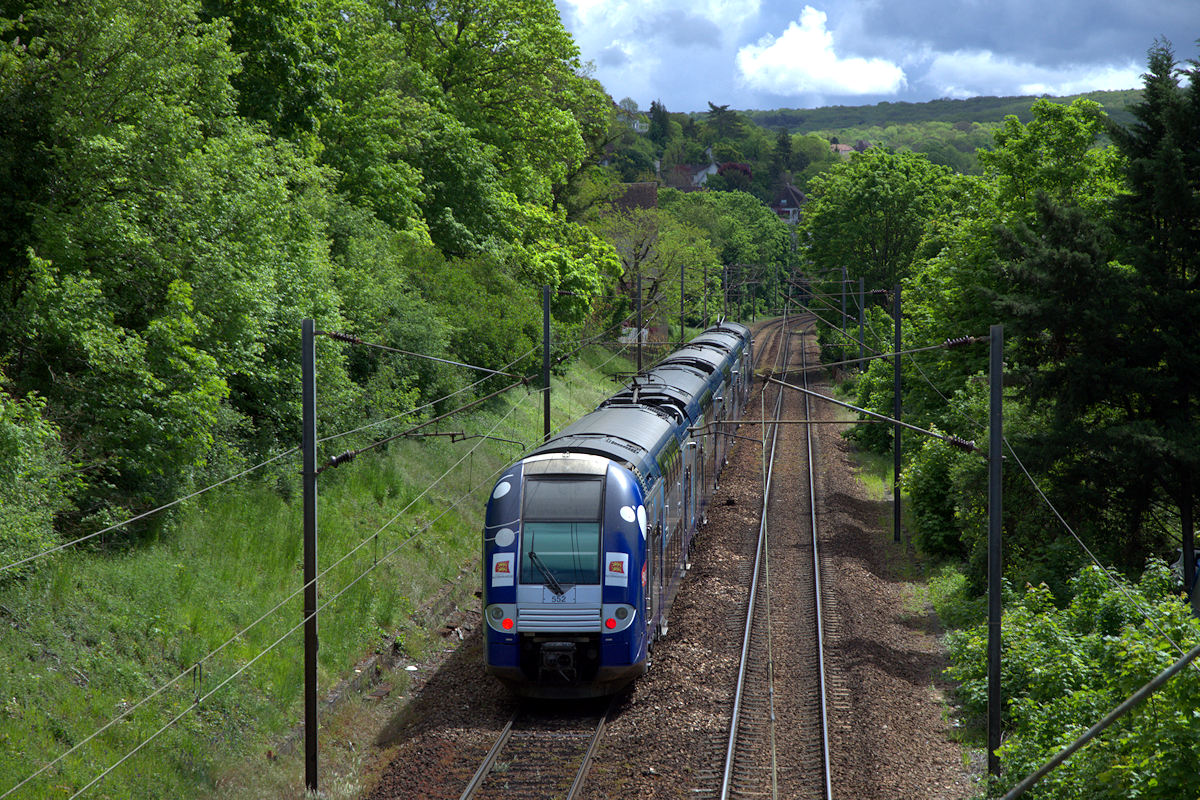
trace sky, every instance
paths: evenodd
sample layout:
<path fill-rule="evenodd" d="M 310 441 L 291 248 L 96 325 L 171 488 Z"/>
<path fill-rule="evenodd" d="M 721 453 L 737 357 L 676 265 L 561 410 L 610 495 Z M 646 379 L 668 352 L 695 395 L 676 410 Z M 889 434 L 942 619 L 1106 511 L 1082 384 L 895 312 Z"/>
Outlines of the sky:
<path fill-rule="evenodd" d="M 1102 89 L 1124 89 L 1140 87 L 1148 48 L 1161 36 L 1172 42 L 1178 60 L 1200 59 L 1200 0 L 663 0 L 555 0 L 564 24 L 614 101 L 631 97 L 643 110 L 659 99 L 671 111 L 704 111 L 710 102 L 738 109 L 804 108 L 993 95 L 1062 95 Z"/>

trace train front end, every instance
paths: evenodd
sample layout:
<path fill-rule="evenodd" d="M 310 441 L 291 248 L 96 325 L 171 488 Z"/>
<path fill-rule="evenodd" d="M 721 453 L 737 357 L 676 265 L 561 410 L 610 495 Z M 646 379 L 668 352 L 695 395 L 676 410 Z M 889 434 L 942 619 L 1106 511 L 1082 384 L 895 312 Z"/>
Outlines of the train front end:
<path fill-rule="evenodd" d="M 648 634 L 646 618 L 646 513 L 641 489 L 631 471 L 602 456 L 576 453 L 551 453 L 531 456 L 511 467 L 496 484 L 487 508 L 483 552 L 487 669 L 518 694 L 535 697 L 586 697 L 615 693 L 645 671 Z"/>

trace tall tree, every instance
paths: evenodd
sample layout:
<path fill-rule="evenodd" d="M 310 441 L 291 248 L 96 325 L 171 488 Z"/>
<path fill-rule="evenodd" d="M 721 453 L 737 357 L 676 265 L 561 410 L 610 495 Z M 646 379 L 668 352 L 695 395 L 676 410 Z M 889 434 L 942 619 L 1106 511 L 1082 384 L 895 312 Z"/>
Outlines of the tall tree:
<path fill-rule="evenodd" d="M 1066 105 L 1039 98 L 1031 107 L 1033 118 L 1026 126 L 1015 115 L 1006 117 L 1001 128 L 995 131 L 993 148 L 979 150 L 978 158 L 987 176 L 996 181 L 1000 202 L 1015 212 L 1031 219 L 1037 194 L 1044 193 L 1054 202 L 1081 206 L 1093 212 L 1104 211 L 1119 187 L 1121 158 L 1115 148 L 1096 146 L 1106 130 L 1108 119 L 1099 103 L 1082 98 Z"/>
<path fill-rule="evenodd" d="M 1135 269 L 1134 309 L 1141 322 L 1131 333 L 1134 354 L 1143 373 L 1137 414 L 1146 424 L 1130 440 L 1130 447 L 1154 456 L 1159 467 L 1153 474 L 1176 504 L 1188 573 L 1191 578 L 1196 505 L 1200 492 L 1200 351 L 1196 346 L 1196 331 L 1200 329 L 1200 64 L 1192 60 L 1188 69 L 1178 66 L 1170 42 L 1159 41 L 1150 49 L 1141 102 L 1130 109 L 1137 120 L 1127 128 L 1112 127 L 1113 140 L 1127 159 L 1126 179 L 1128 191 L 1116 198 L 1116 211 L 1125 244 L 1123 256 Z"/>
<path fill-rule="evenodd" d="M 943 188 L 951 172 L 947 168 L 934 165 L 922 156 L 908 152 L 892 153 L 880 148 L 873 148 L 833 168 L 810 183 L 810 200 L 806 207 L 803 225 L 808 255 L 818 271 L 841 279 L 841 268 L 846 267 L 851 278 L 863 277 L 871 288 L 891 286 L 907 277 L 926 227 L 943 203 Z"/>
<path fill-rule="evenodd" d="M 743 124 L 738 112 L 730 110 L 729 104 L 717 105 L 709 101 L 708 103 L 709 109 L 706 118 L 706 125 L 710 134 L 712 142 L 735 138 L 740 132 Z"/>
<path fill-rule="evenodd" d="M 435 81 L 452 113 L 482 141 L 499 149 L 499 169 L 508 190 L 520 199 L 549 203 L 554 186 L 563 185 L 571 172 L 588 154 L 574 109 L 582 100 L 599 119 L 606 113 L 582 76 L 577 47 L 562 24 L 553 0 L 376 0 L 402 37 L 406 55 Z"/>
<path fill-rule="evenodd" d="M 338 59 L 335 11 L 320 0 L 201 0 L 201 19 L 226 19 L 230 26 L 230 48 L 242 56 L 241 70 L 230 78 L 238 94 L 238 108 L 241 116 L 265 122 L 273 135 L 285 138 L 301 139 L 312 146 L 321 119 L 331 111 L 330 91 L 336 79 Z"/>
<path fill-rule="evenodd" d="M 665 106 L 659 99 L 651 102 L 649 115 L 650 119 L 648 137 L 660 147 L 665 147 L 670 136 L 669 115 Z"/>

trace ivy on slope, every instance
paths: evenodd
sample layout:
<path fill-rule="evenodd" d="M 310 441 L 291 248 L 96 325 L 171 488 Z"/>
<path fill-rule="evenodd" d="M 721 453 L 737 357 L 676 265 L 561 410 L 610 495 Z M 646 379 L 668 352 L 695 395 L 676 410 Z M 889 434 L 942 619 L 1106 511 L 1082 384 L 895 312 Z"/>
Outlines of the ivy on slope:
<path fill-rule="evenodd" d="M 1059 609 L 1046 585 L 1006 593 L 1003 626 L 1002 690 L 1004 699 L 1004 743 L 1000 749 L 1002 772 L 999 788 L 1006 791 L 1038 768 L 1177 659 L 1180 651 L 1163 636 L 1187 650 L 1200 638 L 1200 622 L 1189 615 L 1189 607 L 1172 591 L 1173 577 L 1163 561 L 1151 561 L 1136 585 L 1093 566 L 1082 569 L 1072 581 L 1073 600 Z M 1170 800 L 1198 796 L 1200 777 L 1200 670 L 1187 668 L 1040 782 L 1026 797 L 1044 800 Z M 987 709 L 987 625 L 983 624 L 949 635 L 950 675 L 961 682 L 960 697 L 967 712 L 982 717 Z"/>

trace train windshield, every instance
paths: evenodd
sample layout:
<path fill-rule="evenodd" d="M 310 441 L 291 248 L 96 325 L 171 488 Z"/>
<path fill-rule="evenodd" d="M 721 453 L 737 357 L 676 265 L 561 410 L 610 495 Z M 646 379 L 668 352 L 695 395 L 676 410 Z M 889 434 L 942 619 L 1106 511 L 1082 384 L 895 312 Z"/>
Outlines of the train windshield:
<path fill-rule="evenodd" d="M 603 483 L 601 479 L 573 479 L 541 478 L 526 480 L 524 490 L 524 504 L 520 578 L 523 584 L 598 584 L 600 580 L 600 554 Z"/>

